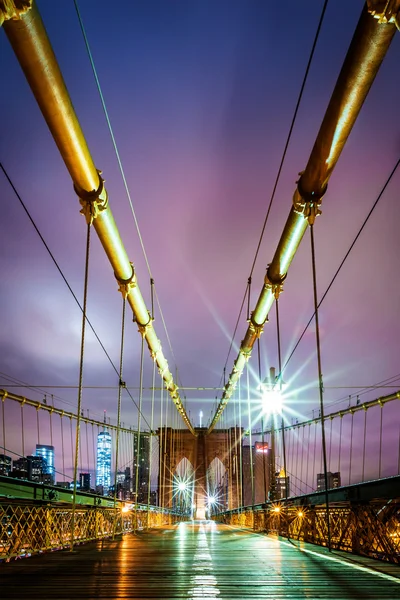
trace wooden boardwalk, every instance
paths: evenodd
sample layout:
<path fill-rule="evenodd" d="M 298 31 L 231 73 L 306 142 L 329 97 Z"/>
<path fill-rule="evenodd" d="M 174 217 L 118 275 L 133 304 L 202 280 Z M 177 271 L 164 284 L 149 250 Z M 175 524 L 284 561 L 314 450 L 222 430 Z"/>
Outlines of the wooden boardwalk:
<path fill-rule="evenodd" d="M 328 556 L 326 551 L 309 545 L 302 551 L 294 544 L 250 532 L 208 522 L 189 522 L 165 529 L 125 536 L 117 540 L 78 547 L 76 552 L 56 552 L 8 563 L 0 564 L 0 600 L 47 599 L 61 600 L 106 599 L 175 599 L 179 598 L 194 599 L 301 599 L 400 599 L 400 567 L 337 553 Z M 375 574 L 370 566 L 378 570 Z"/>

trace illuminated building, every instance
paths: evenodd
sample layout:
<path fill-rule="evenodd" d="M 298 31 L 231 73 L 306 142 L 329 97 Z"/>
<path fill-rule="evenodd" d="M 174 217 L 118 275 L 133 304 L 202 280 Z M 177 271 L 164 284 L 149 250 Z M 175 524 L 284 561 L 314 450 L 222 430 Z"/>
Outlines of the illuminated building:
<path fill-rule="evenodd" d="M 50 475 L 50 479 L 49 483 L 54 483 L 55 468 L 54 461 L 54 446 L 40 444 L 36 444 L 36 456 L 41 456 L 44 460 L 46 464 L 42 473 Z"/>
<path fill-rule="evenodd" d="M 243 490 L 243 504 L 246 506 L 253 504 L 253 492 L 251 478 L 251 469 L 253 472 L 254 499 L 254 504 L 259 504 L 263 503 L 268 499 L 269 483 L 270 455 L 268 443 L 264 442 L 255 442 L 251 449 L 250 455 L 250 446 L 243 446 L 242 451 Z M 253 464 L 251 465 L 251 459 Z"/>
<path fill-rule="evenodd" d="M 0 454 L 0 475 L 2 475 L 9 476 L 11 471 L 12 465 L 12 460 L 10 456 L 4 454 Z"/>
<path fill-rule="evenodd" d="M 340 472 L 327 472 L 328 488 L 329 489 L 337 488 L 341 486 L 341 479 Z M 325 490 L 325 478 L 324 473 L 317 473 L 317 491 L 321 491 Z"/>
<path fill-rule="evenodd" d="M 110 433 L 105 429 L 97 435 L 97 458 L 96 481 L 96 487 L 99 493 L 106 495 L 109 493 L 111 482 L 111 468 L 112 446 L 112 439 Z"/>
<path fill-rule="evenodd" d="M 285 476 L 285 472 L 283 467 L 280 472 L 276 473 L 276 480 L 275 499 L 282 499 L 290 496 L 290 476 Z"/>
<path fill-rule="evenodd" d="M 86 472 L 84 473 L 80 473 L 79 476 L 79 488 L 83 491 L 90 491 L 91 487 L 91 474 Z"/>

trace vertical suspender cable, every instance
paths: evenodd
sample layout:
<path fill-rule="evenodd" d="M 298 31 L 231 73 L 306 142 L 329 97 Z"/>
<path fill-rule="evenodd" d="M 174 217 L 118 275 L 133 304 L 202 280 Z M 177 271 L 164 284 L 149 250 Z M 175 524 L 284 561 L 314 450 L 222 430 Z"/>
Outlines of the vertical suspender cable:
<path fill-rule="evenodd" d="M 71 533 L 70 550 L 73 551 L 74 541 L 75 516 L 76 506 L 77 476 L 79 452 L 80 425 L 81 421 L 82 388 L 83 382 L 83 372 L 86 324 L 87 300 L 89 267 L 90 245 L 90 239 L 91 227 L 89 223 L 87 225 L 86 248 L 84 284 L 84 291 L 82 317 L 81 338 L 80 361 L 78 393 L 77 418 L 76 426 L 75 449 L 73 476 L 73 501 L 71 525 Z"/>
<path fill-rule="evenodd" d="M 161 379 L 160 396 L 160 425 L 159 432 L 160 430 L 159 441 L 159 483 L 160 481 L 159 490 L 159 506 L 164 508 L 164 501 L 165 493 L 164 486 L 165 488 L 164 475 L 164 461 L 165 459 L 163 451 L 164 446 L 163 445 L 163 385 Z"/>
<path fill-rule="evenodd" d="M 121 414 L 122 393 L 123 383 L 122 379 L 123 367 L 124 342 L 125 324 L 126 302 L 126 298 L 123 294 L 122 301 L 121 333 L 120 348 L 119 379 L 118 390 L 117 413 L 116 445 L 115 456 L 114 486 L 114 509 L 113 532 L 112 540 L 114 539 L 116 530 L 117 519 L 116 502 L 117 498 L 118 472 L 119 448 L 120 444 L 120 436 Z"/>
<path fill-rule="evenodd" d="M 311 431 L 311 425 L 309 422 L 308 429 L 307 444 L 306 463 L 306 481 L 305 479 L 306 486 L 306 490 L 304 491 L 307 491 L 307 487 L 311 487 L 312 490 L 314 488 L 308 484 L 309 464 L 309 447 Z"/>
<path fill-rule="evenodd" d="M 63 422 L 63 416 L 61 413 L 60 418 L 61 440 L 62 444 L 62 465 L 63 471 L 62 471 L 64 480 L 65 482 L 65 476 L 66 478 L 65 471 L 65 461 L 64 442 Z"/>
<path fill-rule="evenodd" d="M 314 310 L 315 315 L 316 333 L 317 358 L 318 368 L 320 407 L 321 427 L 324 471 L 325 487 L 326 519 L 328 548 L 331 552 L 330 520 L 329 509 L 328 478 L 327 473 L 326 443 L 325 438 L 324 407 L 323 398 L 323 384 L 322 373 L 321 352 L 320 343 L 319 320 L 318 304 L 317 291 L 316 272 L 315 247 L 314 242 L 314 225 L 313 222 L 310 226 L 311 249 L 313 280 Z"/>
<path fill-rule="evenodd" d="M 279 381 L 280 391 L 282 394 L 282 371 L 281 348 L 280 330 L 279 307 L 279 299 L 276 299 L 275 305 L 276 307 L 277 334 L 278 355 Z M 287 473 L 286 457 L 285 436 L 284 421 L 282 412 L 281 424 L 282 436 L 282 445 L 283 461 L 283 465 L 285 477 L 285 498 L 288 499 Z"/>
<path fill-rule="evenodd" d="M 139 494 L 142 481 L 141 482 L 141 477 L 139 481 L 139 474 L 142 474 L 142 470 L 140 470 L 141 448 L 141 421 L 142 415 L 143 393 L 143 377 L 144 339 L 144 335 L 142 335 L 141 340 L 140 370 L 139 385 L 139 407 L 138 412 L 137 435 L 137 440 L 136 463 L 135 483 L 136 499 L 136 509 L 139 499 Z"/>
<path fill-rule="evenodd" d="M 249 446 L 250 468 L 251 490 L 251 504 L 254 505 L 255 503 L 254 475 L 253 457 L 252 438 L 251 408 L 250 395 L 249 372 L 248 361 L 246 364 L 246 374 L 247 396 L 248 417 L 249 437 Z"/>
<path fill-rule="evenodd" d="M 353 436 L 354 416 L 354 414 L 352 411 L 351 416 L 351 426 L 350 445 L 350 453 L 349 472 L 349 486 L 351 483 L 352 461 L 352 456 Z"/>
<path fill-rule="evenodd" d="M 340 419 L 339 438 L 339 443 L 338 462 L 338 471 L 340 474 L 341 460 L 341 454 L 342 434 L 342 430 L 343 416 L 344 415 L 340 414 Z"/>
<path fill-rule="evenodd" d="M 153 442 L 154 416 L 155 389 L 155 380 L 156 364 L 153 359 L 152 385 L 151 408 L 150 430 L 149 449 L 149 461 L 148 484 L 147 502 L 148 508 L 148 512 L 147 527 L 149 527 L 151 492 L 152 463 Z"/>
<path fill-rule="evenodd" d="M 25 450 L 24 433 L 24 405 L 25 404 L 21 403 L 21 425 L 22 445 L 22 455 L 24 458 L 25 454 Z M 4 422 L 4 417 L 3 419 L 3 424 Z"/>
<path fill-rule="evenodd" d="M 261 423 L 262 441 L 261 439 L 262 447 L 262 458 L 263 478 L 264 500 L 264 504 L 267 500 L 267 493 L 266 470 L 266 455 L 264 446 L 265 442 L 264 425 L 264 415 L 262 412 L 261 419 Z M 260 338 L 257 338 L 258 363 L 258 371 L 259 387 L 261 388 L 261 367 L 260 344 Z"/>
<path fill-rule="evenodd" d="M 364 433 L 363 450 L 362 469 L 362 482 L 364 482 L 365 466 L 365 460 L 366 440 L 366 435 L 367 415 L 367 409 L 364 409 Z M 399 461 L 400 459 L 400 446 L 399 448 Z"/>
<path fill-rule="evenodd" d="M 241 484 L 240 487 L 241 491 L 240 500 L 240 507 L 243 507 L 244 492 L 243 487 L 244 487 L 243 474 L 243 434 L 242 421 L 241 398 L 241 379 L 239 379 L 238 384 L 238 391 L 239 403 L 238 407 L 239 417 L 240 438 L 239 453 L 239 466 L 240 480 Z"/>
<path fill-rule="evenodd" d="M 379 452 L 379 472 L 378 477 L 380 480 L 381 474 L 381 469 L 382 449 L 382 431 L 383 411 L 383 406 L 381 403 L 380 406 L 381 410 L 380 415 L 380 433 Z"/>

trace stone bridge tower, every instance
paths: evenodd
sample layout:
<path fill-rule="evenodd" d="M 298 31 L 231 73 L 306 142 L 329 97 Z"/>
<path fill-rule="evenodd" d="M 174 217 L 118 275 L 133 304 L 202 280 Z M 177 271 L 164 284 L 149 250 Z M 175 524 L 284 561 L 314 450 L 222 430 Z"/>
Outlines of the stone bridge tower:
<path fill-rule="evenodd" d="M 189 461 L 194 470 L 194 518 L 204 519 L 206 515 L 207 501 L 207 471 L 214 459 L 219 459 L 224 467 L 226 472 L 228 485 L 227 504 L 223 509 L 232 509 L 240 506 L 242 502 L 242 483 L 240 475 L 240 460 L 243 429 L 234 427 L 228 429 L 214 430 L 207 436 L 207 428 L 195 428 L 196 436 L 186 429 L 174 429 L 166 427 L 158 430 L 160 442 L 159 473 L 159 505 L 172 509 L 174 475 L 181 460 L 185 458 Z"/>

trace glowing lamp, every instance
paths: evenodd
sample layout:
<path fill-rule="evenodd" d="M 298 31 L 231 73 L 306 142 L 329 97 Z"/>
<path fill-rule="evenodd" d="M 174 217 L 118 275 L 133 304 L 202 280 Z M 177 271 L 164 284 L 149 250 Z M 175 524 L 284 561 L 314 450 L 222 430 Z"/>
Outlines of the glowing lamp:
<path fill-rule="evenodd" d="M 178 490 L 182 492 L 186 490 L 186 483 L 182 481 L 180 482 L 179 482 L 178 486 Z"/>
<path fill-rule="evenodd" d="M 216 504 L 217 500 L 216 500 L 215 496 L 209 496 L 208 498 L 208 502 L 211 506 L 212 505 Z"/>

